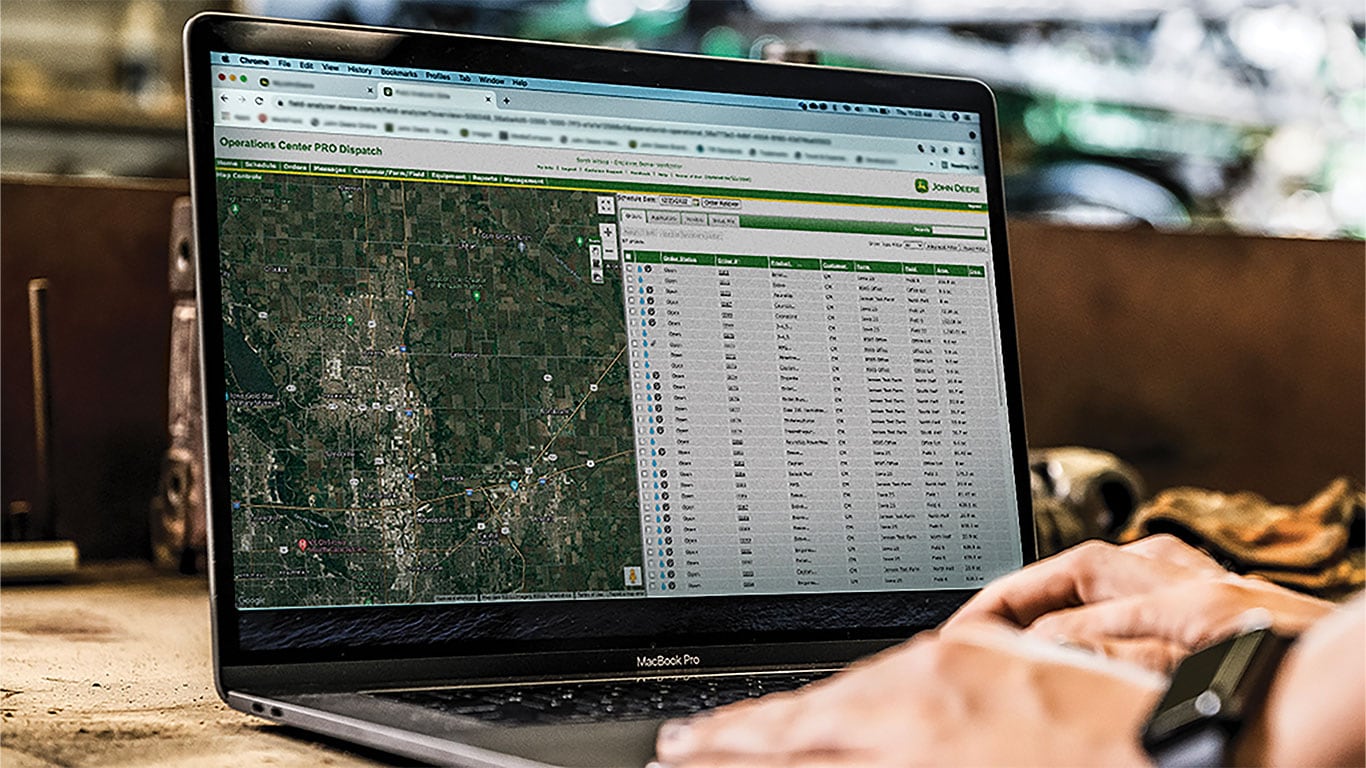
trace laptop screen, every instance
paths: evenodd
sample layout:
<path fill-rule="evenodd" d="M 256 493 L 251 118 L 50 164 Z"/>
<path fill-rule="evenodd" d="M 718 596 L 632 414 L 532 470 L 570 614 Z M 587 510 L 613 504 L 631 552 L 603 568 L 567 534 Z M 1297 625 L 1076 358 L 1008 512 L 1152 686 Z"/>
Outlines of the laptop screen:
<path fill-rule="evenodd" d="M 1021 564 L 1019 530 L 978 113 L 899 106 L 740 95 L 215 52 L 211 54 L 236 603 L 240 609 L 971 588 Z"/>

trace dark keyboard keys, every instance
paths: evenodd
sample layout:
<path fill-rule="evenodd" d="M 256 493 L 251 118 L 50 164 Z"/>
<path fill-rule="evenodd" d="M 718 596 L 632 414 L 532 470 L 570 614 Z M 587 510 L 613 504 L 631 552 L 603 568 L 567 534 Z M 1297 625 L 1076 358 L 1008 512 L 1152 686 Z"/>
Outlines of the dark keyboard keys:
<path fill-rule="evenodd" d="M 793 689 L 817 679 L 822 675 L 794 674 L 744 677 L 718 677 L 533 685 L 500 688 L 459 688 L 377 693 L 373 695 L 455 715 L 508 724 L 583 722 L 605 719 L 648 719 L 680 716 L 773 692 Z"/>

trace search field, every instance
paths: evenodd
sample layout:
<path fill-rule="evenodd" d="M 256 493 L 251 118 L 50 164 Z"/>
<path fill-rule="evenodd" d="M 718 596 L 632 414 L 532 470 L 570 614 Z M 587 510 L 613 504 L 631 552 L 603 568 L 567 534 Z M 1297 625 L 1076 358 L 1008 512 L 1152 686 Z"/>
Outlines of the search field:
<path fill-rule="evenodd" d="M 977 238 L 986 238 L 986 228 L 978 227 L 973 227 L 942 225 L 933 225 L 931 229 L 932 234 L 940 236 L 966 237 Z"/>

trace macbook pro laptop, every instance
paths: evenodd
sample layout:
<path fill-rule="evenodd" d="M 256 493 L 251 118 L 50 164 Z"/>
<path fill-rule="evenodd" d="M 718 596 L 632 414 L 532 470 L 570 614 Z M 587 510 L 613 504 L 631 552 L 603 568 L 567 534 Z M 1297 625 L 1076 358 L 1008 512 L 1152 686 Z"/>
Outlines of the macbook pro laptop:
<path fill-rule="evenodd" d="M 644 764 L 661 720 L 805 682 L 940 622 L 978 587 L 1032 558 L 1033 541 L 993 96 L 980 82 L 210 14 L 191 20 L 185 35 L 202 343 L 216 678 L 221 697 L 243 712 L 423 761 L 483 766 Z"/>

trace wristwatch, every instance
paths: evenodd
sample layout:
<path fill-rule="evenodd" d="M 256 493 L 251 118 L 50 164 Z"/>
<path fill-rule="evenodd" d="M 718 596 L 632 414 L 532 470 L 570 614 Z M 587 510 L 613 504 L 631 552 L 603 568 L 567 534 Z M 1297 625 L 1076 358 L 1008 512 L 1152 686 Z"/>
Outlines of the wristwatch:
<path fill-rule="evenodd" d="M 1150 716 L 1142 735 L 1143 748 L 1160 768 L 1203 768 L 1233 765 L 1232 744 L 1244 724 L 1260 710 L 1275 672 L 1293 640 L 1277 636 L 1269 629 L 1258 629 L 1236 636 L 1193 654 L 1182 662 L 1172 675 L 1170 687 Z"/>

